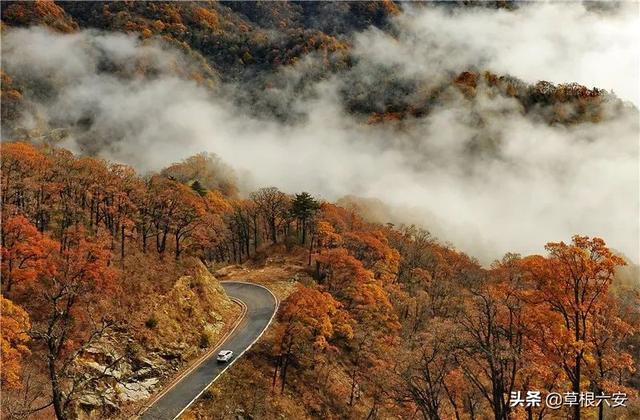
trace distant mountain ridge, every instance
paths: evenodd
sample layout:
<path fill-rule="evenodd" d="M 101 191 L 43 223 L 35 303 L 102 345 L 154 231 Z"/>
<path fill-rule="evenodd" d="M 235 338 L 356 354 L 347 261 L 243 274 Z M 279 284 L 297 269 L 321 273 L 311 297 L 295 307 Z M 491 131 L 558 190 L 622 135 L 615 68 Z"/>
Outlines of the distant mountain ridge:
<path fill-rule="evenodd" d="M 2 12 L 2 28 L 44 25 L 57 32 L 68 33 L 86 29 L 137 34 L 142 39 L 156 38 L 181 50 L 196 63 L 196 69 L 186 76 L 215 85 L 228 82 L 242 86 L 241 95 L 235 94 L 234 100 L 252 114 L 281 120 L 296 119 L 290 102 L 305 94 L 310 83 L 338 74 L 346 80 L 340 94 L 345 109 L 369 124 L 423 117 L 440 104 L 449 100 L 443 93 L 451 85 L 455 86 L 469 99 L 473 99 L 480 84 L 495 93 L 514 98 L 521 103 L 525 114 L 535 109 L 548 123 L 596 122 L 603 118 L 603 103 L 622 105 L 618 99 L 603 90 L 574 84 L 556 85 L 544 81 L 532 86 L 510 76 L 485 73 L 483 69 L 462 69 L 457 73 L 446 76 L 444 83 L 434 83 L 430 80 L 400 75 L 391 68 L 373 69 L 371 78 L 365 79 L 354 69 L 359 60 L 351 54 L 352 35 L 372 26 L 393 35 L 392 18 L 402 13 L 402 2 L 387 1 L 368 2 L 74 2 L 40 0 L 33 2 L 5 2 Z M 34 94 L 32 84 L 16 75 L 3 73 L 3 118 L 6 130 L 28 105 Z M 295 66 L 307 57 L 314 57 L 314 65 L 304 69 L 299 81 L 292 86 L 283 87 L 280 72 L 287 67 Z M 285 99 L 270 97 L 270 89 L 274 86 L 294 93 Z M 516 7 L 510 2 L 492 2 L 484 7 Z M 443 7 L 476 7 L 461 1 L 455 4 L 446 3 Z"/>

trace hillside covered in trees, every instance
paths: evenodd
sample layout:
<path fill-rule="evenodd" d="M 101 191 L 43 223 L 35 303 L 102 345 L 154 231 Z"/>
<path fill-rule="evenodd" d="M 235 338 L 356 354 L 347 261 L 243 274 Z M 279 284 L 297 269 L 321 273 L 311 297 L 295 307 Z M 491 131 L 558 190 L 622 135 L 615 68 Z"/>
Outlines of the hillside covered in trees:
<path fill-rule="evenodd" d="M 181 372 L 213 348 L 242 314 L 219 281 L 244 280 L 268 286 L 281 303 L 268 332 L 183 414 L 187 419 L 481 419 L 640 418 L 640 271 L 638 267 L 639 107 L 625 69 L 633 60 L 615 28 L 634 27 L 632 6 L 594 3 L 538 6 L 516 2 L 414 2 L 60 1 L 2 1 L 1 250 L 1 416 L 13 419 L 131 418 Z M 544 398 L 554 392 L 575 403 L 549 408 Z"/>
<path fill-rule="evenodd" d="M 507 74 L 496 74 L 474 65 L 449 68 L 434 79 L 428 72 L 409 74 L 399 70 L 397 63 L 376 62 L 353 51 L 359 31 L 372 28 L 392 34 L 398 30 L 390 20 L 401 13 L 402 6 L 391 1 L 349 2 L 82 2 L 41 0 L 33 2 L 4 2 L 2 13 L 3 28 L 43 26 L 62 34 L 85 30 L 111 31 L 132 34 L 148 41 L 157 41 L 184 52 L 191 62 L 187 69 L 184 62 L 175 63 L 174 71 L 213 89 L 217 94 L 232 95 L 232 101 L 260 117 L 294 121 L 302 116 L 295 111 L 295 101 L 302 97 L 313 96 L 313 83 L 338 75 L 345 79 L 339 89 L 340 100 L 347 110 L 371 123 L 424 117 L 452 100 L 447 88 L 454 85 L 469 99 L 473 98 L 479 85 L 489 85 L 497 94 L 516 99 L 524 110 L 550 122 L 569 123 L 600 120 L 610 114 L 603 104 L 623 105 L 615 96 L 604 90 L 571 83 L 554 84 L 546 81 L 529 84 Z M 38 116 L 33 103 L 55 96 L 56 86 L 49 82 L 31 80 L 30 74 L 8 73 L 3 73 L 3 130 L 14 127 L 12 123 L 25 110 Z M 104 63 L 100 71 L 124 77 L 129 70 L 116 63 Z M 415 5 L 454 11 L 465 4 L 444 2 Z M 156 70 L 147 62 L 135 63 L 135 72 L 154 77 Z M 488 2 L 483 5 L 490 8 L 518 9 L 517 2 Z M 295 68 L 300 74 L 294 77 L 283 75 L 287 68 Z M 230 93 L 225 86 L 235 84 L 242 89 Z M 82 122 L 80 129 L 90 128 L 91 120 Z"/>
<path fill-rule="evenodd" d="M 18 418 L 34 414 L 71 418 L 81 414 L 122 415 L 121 402 L 108 391 L 122 382 L 140 381 L 136 369 L 120 377 L 119 365 L 147 359 L 149 354 L 186 359 L 185 346 L 167 350 L 180 337 L 192 346 L 209 346 L 208 329 L 197 306 L 209 303 L 216 312 L 226 317 L 224 300 L 213 301 L 205 295 L 215 293 L 215 281 L 196 276 L 188 287 L 195 291 L 189 304 L 172 308 L 180 287 L 175 278 L 199 270 L 193 259 L 215 269 L 230 263 L 269 269 L 274 260 L 287 261 L 292 276 L 273 330 L 226 381 L 237 381 L 229 398 L 214 391 L 194 409 L 199 418 L 227 418 L 229 404 L 253 416 L 270 419 L 281 412 L 290 417 L 377 417 L 474 418 L 558 415 L 543 407 L 511 408 L 508 398 L 512 391 L 534 389 L 547 392 L 625 393 L 630 396 L 629 408 L 615 409 L 619 419 L 637 416 L 638 287 L 624 260 L 610 251 L 602 239 L 575 236 L 571 243 L 549 242 L 544 256 L 509 254 L 488 268 L 418 228 L 376 225 L 364 221 L 355 209 L 319 201 L 304 192 L 290 196 L 273 187 L 259 189 L 244 199 L 237 197 L 234 185 L 219 177 L 220 164 L 213 156 L 197 155 L 154 175 L 139 177 L 131 168 L 93 158 L 79 158 L 62 149 L 38 148 L 21 142 L 2 145 L 3 411 Z M 104 342 L 127 336 L 130 343 L 108 354 Z M 611 408 L 603 406 L 583 409 L 587 414 Z M 97 400 L 89 398 L 98 388 L 103 392 Z M 157 306 L 167 294 L 169 306 Z"/>

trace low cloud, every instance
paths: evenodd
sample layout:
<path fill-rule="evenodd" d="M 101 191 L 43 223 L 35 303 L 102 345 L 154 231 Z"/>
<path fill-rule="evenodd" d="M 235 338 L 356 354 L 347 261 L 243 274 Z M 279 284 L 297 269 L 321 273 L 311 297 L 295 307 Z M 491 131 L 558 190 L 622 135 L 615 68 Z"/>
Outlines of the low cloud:
<path fill-rule="evenodd" d="M 626 24 L 630 18 L 624 10 L 606 16 L 584 10 L 580 5 L 526 7 L 516 12 L 479 10 L 451 13 L 432 9 L 411 11 L 396 21 L 396 38 L 372 29 L 357 35 L 353 48 L 359 64 L 347 74 L 335 74 L 311 85 L 312 95 L 302 101 L 289 98 L 303 118 L 290 124 L 253 117 L 235 105 L 226 91 L 243 88 L 209 89 L 183 76 L 188 60 L 179 53 L 152 42 L 142 42 L 132 37 L 86 31 L 71 35 L 52 34 L 40 28 L 8 30 L 3 37 L 3 68 L 10 74 L 18 74 L 55 87 L 56 96 L 38 99 L 37 110 L 24 121 L 32 127 L 69 127 L 69 134 L 61 145 L 79 152 L 91 153 L 130 164 L 142 171 L 151 171 L 201 151 L 214 152 L 237 170 L 246 189 L 273 184 L 288 192 L 309 191 L 332 201 L 348 194 L 379 199 L 390 206 L 389 220 L 421 224 L 441 238 L 487 262 L 509 251 L 525 253 L 540 252 L 548 240 L 569 240 L 572 234 L 598 235 L 637 263 L 640 232 L 638 118 L 637 109 L 614 109 L 603 122 L 552 126 L 523 112 L 521 104 L 479 85 L 475 100 L 468 100 L 454 87 L 447 88 L 446 101 L 426 116 L 396 124 L 368 125 L 346 113 L 340 93 L 349 77 L 366 77 L 373 64 L 396 67 L 404 76 L 431 80 L 472 67 L 518 76 L 526 80 L 575 81 L 613 90 L 623 98 L 637 102 L 637 67 L 638 53 L 630 50 Z M 136 67 L 153 65 L 153 76 L 137 76 Z M 264 94 L 292 94 L 287 89 Z M 115 66 L 119 71 L 103 72 L 104 67 Z M 613 29 L 616 23 L 624 22 L 621 32 Z M 286 72 L 305 71 L 294 67 Z"/>
<path fill-rule="evenodd" d="M 517 77 L 531 83 L 544 80 L 560 83 L 576 82 L 587 86 L 612 90 L 620 98 L 640 106 L 640 55 L 637 47 L 640 43 L 640 4 L 636 2 L 621 2 L 614 8 L 588 8 L 577 2 L 522 4 L 515 10 L 483 8 L 451 8 L 447 7 L 411 8 L 394 21 L 399 36 L 393 38 L 378 30 L 365 31 L 356 38 L 356 51 L 367 59 L 385 64 L 395 63 L 408 74 L 436 78 L 442 77 L 444 71 L 461 71 L 476 68 Z"/>

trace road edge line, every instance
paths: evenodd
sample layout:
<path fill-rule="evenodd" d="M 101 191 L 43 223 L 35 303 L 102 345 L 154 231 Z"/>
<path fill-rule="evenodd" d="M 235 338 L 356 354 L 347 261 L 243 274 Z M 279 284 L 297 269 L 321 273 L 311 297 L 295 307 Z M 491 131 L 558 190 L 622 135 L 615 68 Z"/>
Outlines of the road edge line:
<path fill-rule="evenodd" d="M 229 331 L 217 341 L 215 347 L 206 352 L 197 359 L 188 367 L 175 378 L 171 381 L 151 400 L 145 404 L 144 409 L 136 414 L 134 418 L 139 418 L 178 384 L 189 374 L 202 364 L 202 363 L 219 349 L 230 336 L 234 333 L 246 316 L 247 312 L 246 304 L 239 299 L 230 297 L 230 300 L 241 307 L 241 313 Z"/>
<path fill-rule="evenodd" d="M 268 288 L 260 284 L 244 281 L 227 280 L 219 282 L 224 283 L 226 282 L 231 283 L 235 283 L 248 284 L 260 287 L 268 291 L 274 299 L 275 303 L 274 311 L 268 323 L 256 338 L 216 376 L 205 386 L 203 390 L 198 393 L 173 419 L 174 420 L 178 419 L 212 384 L 228 369 L 248 350 L 261 338 L 271 324 L 278 311 L 280 302 L 275 294 Z"/>

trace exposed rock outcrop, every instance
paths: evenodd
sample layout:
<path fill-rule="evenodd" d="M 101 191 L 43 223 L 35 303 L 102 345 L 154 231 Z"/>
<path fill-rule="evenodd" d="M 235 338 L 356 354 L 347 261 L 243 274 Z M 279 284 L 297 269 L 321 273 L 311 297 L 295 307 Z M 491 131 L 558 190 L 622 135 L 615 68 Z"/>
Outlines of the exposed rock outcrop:
<path fill-rule="evenodd" d="M 113 332 L 85 351 L 80 359 L 78 368 L 86 371 L 88 375 L 101 375 L 100 384 L 79 398 L 77 406 L 77 418 L 90 418 L 107 415 L 114 416 L 125 403 L 140 402 L 149 398 L 159 389 L 165 380 L 211 345 L 215 344 L 227 326 L 234 321 L 239 309 L 229 298 L 219 282 L 201 262 L 195 262 L 192 275 L 181 277 L 169 292 L 151 311 L 143 330 L 136 333 L 135 326 Z"/>

